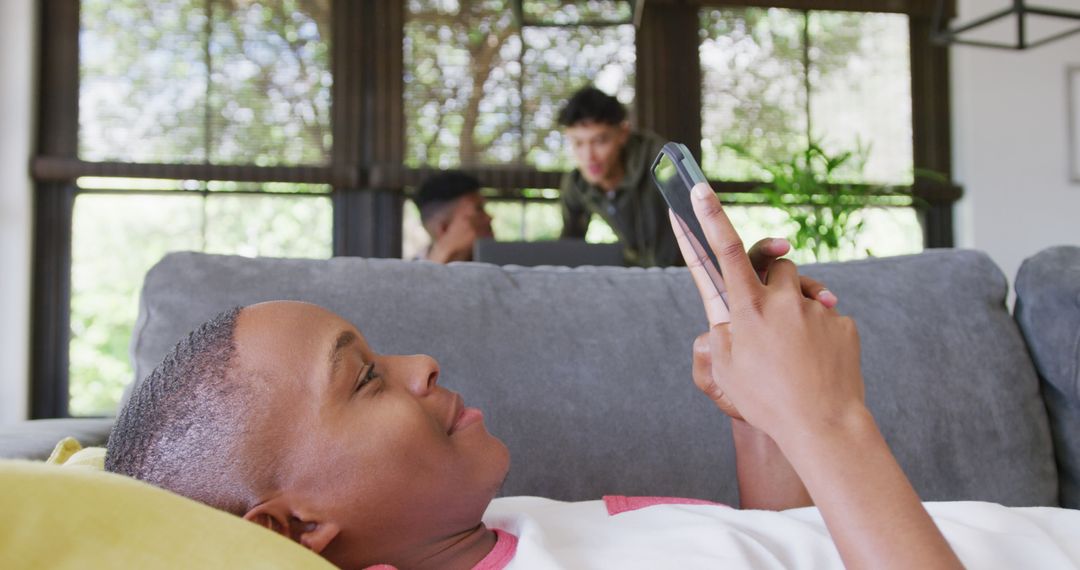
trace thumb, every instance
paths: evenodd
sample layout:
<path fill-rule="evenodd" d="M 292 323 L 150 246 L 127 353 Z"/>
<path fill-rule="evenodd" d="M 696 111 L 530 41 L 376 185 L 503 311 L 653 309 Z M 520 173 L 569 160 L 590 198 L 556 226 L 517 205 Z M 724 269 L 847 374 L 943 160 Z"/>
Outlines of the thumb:
<path fill-rule="evenodd" d="M 710 356 L 710 362 L 709 379 L 715 386 L 714 390 L 718 393 L 722 391 L 720 383 L 728 371 L 731 360 L 732 339 L 730 329 L 730 323 L 721 323 L 711 327 L 707 337 Z"/>
<path fill-rule="evenodd" d="M 708 333 L 708 339 L 714 370 L 718 364 L 727 365 L 731 358 L 732 343 L 731 326 L 731 322 L 723 322 L 712 326 Z"/>
<path fill-rule="evenodd" d="M 695 383 L 700 389 L 705 390 L 705 386 L 711 383 L 712 371 L 711 344 L 709 338 L 711 333 L 705 332 L 698 336 L 693 343 L 693 358 L 692 375 Z"/>
<path fill-rule="evenodd" d="M 725 323 L 713 327 L 709 332 L 698 336 L 694 343 L 693 377 L 696 385 L 705 394 L 726 414 L 735 419 L 743 419 L 735 405 L 723 390 L 718 382 L 716 362 L 718 358 L 724 361 L 729 360 L 730 344 L 729 324 Z"/>

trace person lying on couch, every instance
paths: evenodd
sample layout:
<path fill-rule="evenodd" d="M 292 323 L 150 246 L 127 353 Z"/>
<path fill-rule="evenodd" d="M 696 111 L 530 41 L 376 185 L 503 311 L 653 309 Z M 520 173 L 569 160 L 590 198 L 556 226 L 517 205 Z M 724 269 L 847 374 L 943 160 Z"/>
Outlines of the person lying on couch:
<path fill-rule="evenodd" d="M 465 407 L 460 396 L 438 385 L 439 366 L 431 357 L 375 354 L 355 326 L 323 308 L 298 302 L 268 302 L 222 313 L 180 342 L 136 390 L 118 418 L 108 445 L 107 470 L 132 476 L 237 515 L 288 537 L 342 567 L 453 568 L 499 567 L 491 557 L 498 551 L 505 563 L 507 534 L 481 522 L 509 469 L 509 450 L 487 431 L 480 410 Z M 851 567 L 954 568 L 961 566 L 901 471 L 864 404 L 858 336 L 853 321 L 834 312 L 835 299 L 820 284 L 799 275 L 793 262 L 774 258 L 787 250 L 782 242 L 763 240 L 747 254 L 713 193 L 703 187 L 695 195 L 695 206 L 725 275 L 731 307 L 728 325 L 719 298 L 683 235 L 679 238 L 712 325 L 694 344 L 694 383 L 734 420 L 740 490 L 744 507 L 781 509 L 816 502 L 845 564 Z"/>

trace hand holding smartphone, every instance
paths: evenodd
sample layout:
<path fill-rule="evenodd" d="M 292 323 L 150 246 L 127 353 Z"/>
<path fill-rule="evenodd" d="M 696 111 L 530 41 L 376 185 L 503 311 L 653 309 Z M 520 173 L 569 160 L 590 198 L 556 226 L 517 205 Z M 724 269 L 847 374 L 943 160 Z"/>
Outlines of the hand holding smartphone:
<path fill-rule="evenodd" d="M 691 190 L 697 183 L 707 183 L 706 178 L 686 146 L 676 142 L 668 142 L 663 146 L 661 151 L 654 161 L 651 169 L 654 180 L 675 218 L 691 245 L 698 259 L 712 283 L 726 308 L 728 304 L 726 291 L 719 263 L 706 238 L 701 225 L 694 212 L 691 200 Z"/>

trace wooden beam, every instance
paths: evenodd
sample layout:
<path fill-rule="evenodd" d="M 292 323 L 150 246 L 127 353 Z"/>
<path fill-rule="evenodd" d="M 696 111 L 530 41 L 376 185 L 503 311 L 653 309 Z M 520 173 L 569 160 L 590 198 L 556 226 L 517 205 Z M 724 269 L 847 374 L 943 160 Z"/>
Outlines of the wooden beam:
<path fill-rule="evenodd" d="M 75 188 L 73 180 L 58 179 L 52 182 L 36 182 L 33 203 L 33 276 L 31 343 L 31 418 L 68 417 L 68 384 L 70 321 L 71 231 Z M 39 44 L 40 62 L 38 87 L 39 103 L 37 118 L 39 136 L 37 153 L 74 159 L 78 150 L 79 44 L 79 0 L 44 0 L 39 5 Z"/>

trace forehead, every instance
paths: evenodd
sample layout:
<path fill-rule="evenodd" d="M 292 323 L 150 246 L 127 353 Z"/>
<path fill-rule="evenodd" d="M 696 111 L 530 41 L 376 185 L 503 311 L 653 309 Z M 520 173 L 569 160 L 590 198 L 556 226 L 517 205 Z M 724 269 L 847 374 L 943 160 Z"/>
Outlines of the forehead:
<path fill-rule="evenodd" d="M 593 121 L 579 123 L 565 128 L 565 133 L 571 140 L 588 139 L 612 134 L 618 131 L 619 126 Z"/>
<path fill-rule="evenodd" d="M 319 371 L 332 364 L 331 357 L 343 333 L 350 332 L 363 351 L 368 353 L 368 346 L 362 334 L 350 323 L 332 312 L 312 304 L 286 301 L 277 301 L 249 306 L 242 310 L 238 319 L 234 336 L 238 356 L 246 368 L 260 370 L 297 377 Z"/>

